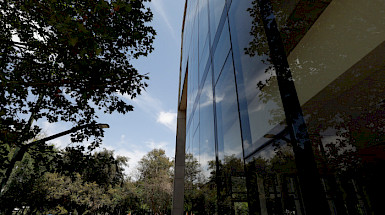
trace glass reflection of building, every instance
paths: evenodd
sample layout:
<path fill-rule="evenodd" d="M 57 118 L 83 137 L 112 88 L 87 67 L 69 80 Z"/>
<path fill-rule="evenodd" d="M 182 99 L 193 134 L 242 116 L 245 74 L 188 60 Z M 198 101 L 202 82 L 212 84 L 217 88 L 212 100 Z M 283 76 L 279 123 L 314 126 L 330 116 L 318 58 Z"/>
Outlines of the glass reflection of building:
<path fill-rule="evenodd" d="M 304 214 L 382 214 L 385 210 L 384 198 L 385 142 L 385 1 L 381 0 L 237 0 L 187 0 L 185 10 L 182 38 L 178 123 L 173 208 L 173 214 Z"/>

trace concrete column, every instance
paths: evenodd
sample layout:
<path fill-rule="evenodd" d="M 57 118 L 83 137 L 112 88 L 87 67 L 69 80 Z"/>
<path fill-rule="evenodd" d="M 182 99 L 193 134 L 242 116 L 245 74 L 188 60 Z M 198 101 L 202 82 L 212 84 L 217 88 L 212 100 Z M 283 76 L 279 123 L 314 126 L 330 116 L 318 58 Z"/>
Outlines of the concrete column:
<path fill-rule="evenodd" d="M 183 215 L 184 211 L 184 180 L 185 158 L 185 151 L 186 129 L 186 110 L 179 110 L 177 120 L 177 134 L 176 138 L 175 159 L 175 164 L 174 183 L 173 196 L 172 215 Z"/>

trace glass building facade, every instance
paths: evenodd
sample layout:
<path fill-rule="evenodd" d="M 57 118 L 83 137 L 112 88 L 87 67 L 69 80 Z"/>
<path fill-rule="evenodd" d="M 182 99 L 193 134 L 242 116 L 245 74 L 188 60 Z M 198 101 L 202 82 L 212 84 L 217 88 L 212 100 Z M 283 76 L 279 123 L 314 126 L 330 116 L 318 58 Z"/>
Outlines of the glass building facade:
<path fill-rule="evenodd" d="M 385 210 L 385 178 L 383 173 L 385 169 L 385 0 L 186 0 L 182 38 L 180 78 L 173 209 L 173 214 L 259 214 L 383 214 Z"/>

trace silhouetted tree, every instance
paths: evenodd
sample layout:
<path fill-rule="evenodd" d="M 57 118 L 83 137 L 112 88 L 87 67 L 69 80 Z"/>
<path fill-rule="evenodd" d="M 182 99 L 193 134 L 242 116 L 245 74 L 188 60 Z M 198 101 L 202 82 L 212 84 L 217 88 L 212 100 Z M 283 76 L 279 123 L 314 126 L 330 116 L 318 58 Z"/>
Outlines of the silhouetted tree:
<path fill-rule="evenodd" d="M 51 124 L 59 121 L 70 122 L 74 125 L 95 124 L 97 117 L 94 109 L 99 109 L 107 113 L 117 112 L 126 113 L 133 110 L 133 106 L 126 103 L 118 94 L 126 94 L 133 98 L 140 94 L 147 85 L 144 80 L 148 79 L 147 75 L 140 74 L 131 64 L 131 60 L 147 55 L 153 50 L 152 43 L 154 39 L 155 31 L 148 23 L 152 20 L 152 12 L 143 4 L 150 0 L 108 1 L 58 1 L 54 0 L 42 1 L 10 1 L 1 1 L 0 10 L 0 123 L 1 134 L 0 139 L 0 154 L 3 168 L 9 169 L 14 167 L 14 162 L 9 162 L 5 147 L 16 148 L 16 154 L 21 146 L 28 146 L 28 141 L 36 137 L 42 129 L 34 122 L 46 118 Z M 70 138 L 74 142 L 80 142 L 93 136 L 97 138 L 87 147 L 92 150 L 101 143 L 102 130 L 94 126 L 90 126 L 79 131 Z M 24 150 L 16 157 L 21 160 Z M 9 170 L 4 177 L 7 182 L 9 176 Z"/>

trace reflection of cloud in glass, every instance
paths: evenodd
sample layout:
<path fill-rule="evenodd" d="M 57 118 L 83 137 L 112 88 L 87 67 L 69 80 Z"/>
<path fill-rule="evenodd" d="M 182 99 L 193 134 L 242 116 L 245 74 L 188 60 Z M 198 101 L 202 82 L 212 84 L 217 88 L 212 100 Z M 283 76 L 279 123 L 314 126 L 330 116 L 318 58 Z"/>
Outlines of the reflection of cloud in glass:
<path fill-rule="evenodd" d="M 258 153 L 258 157 L 262 158 L 267 160 L 272 158 L 276 155 L 276 151 L 275 151 L 273 146 L 271 145 L 269 146 L 260 152 Z"/>
<path fill-rule="evenodd" d="M 210 172 L 214 170 L 211 169 L 210 171 L 209 166 L 209 162 L 211 161 L 215 162 L 215 155 L 214 153 L 204 152 L 205 153 L 201 153 L 199 157 L 199 162 L 202 168 L 202 172 L 203 174 L 206 178 L 210 176 Z"/>
<path fill-rule="evenodd" d="M 210 105 L 212 105 L 214 99 L 213 96 L 211 85 L 205 85 L 201 92 L 200 99 L 201 99 L 200 108 L 204 108 Z M 222 101 L 224 97 L 217 97 L 217 102 L 221 102 Z"/>

